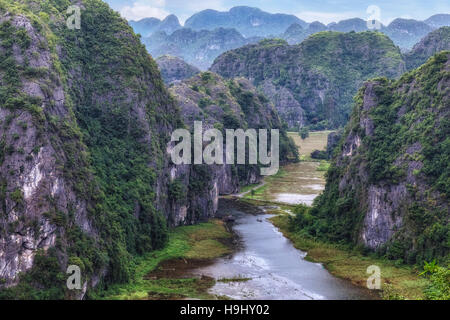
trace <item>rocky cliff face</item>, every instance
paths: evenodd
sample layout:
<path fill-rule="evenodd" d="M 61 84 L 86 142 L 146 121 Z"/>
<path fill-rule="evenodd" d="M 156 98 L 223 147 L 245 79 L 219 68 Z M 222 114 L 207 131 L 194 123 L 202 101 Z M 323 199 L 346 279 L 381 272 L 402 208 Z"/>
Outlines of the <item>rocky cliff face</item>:
<path fill-rule="evenodd" d="M 405 59 L 408 70 L 414 69 L 418 67 L 427 61 L 430 57 L 439 52 L 445 50 L 450 50 L 450 27 L 442 27 L 430 33 L 425 37 L 421 41 L 415 45 L 411 51 L 405 54 Z"/>
<path fill-rule="evenodd" d="M 185 219 L 184 204 L 174 207 L 169 176 L 173 170 L 167 151 L 171 131 L 183 125 L 176 103 L 165 88 L 156 65 L 126 22 L 101 1 L 49 1 L 44 4 L 25 1 L 0 1 L 0 169 L 0 290 L 1 298 L 80 298 L 98 283 L 127 281 L 130 277 L 128 266 L 132 256 L 161 248 L 165 243 L 168 225 L 196 222 L 201 216 Z M 69 292 L 65 287 L 67 265 L 76 265 L 81 267 L 83 290 Z M 67 28 L 65 13 L 70 4 L 81 5 L 81 30 Z M 214 206 L 205 206 L 202 193 L 195 194 L 201 214 L 214 215 Z"/>
<path fill-rule="evenodd" d="M 161 75 L 165 83 L 168 84 L 190 78 L 199 73 L 200 73 L 200 70 L 186 63 L 180 58 L 166 55 L 156 59 L 160 72 L 161 70 Z"/>
<path fill-rule="evenodd" d="M 434 28 L 440 28 L 444 26 L 450 26 L 450 14 L 437 14 L 430 17 L 423 22 L 427 23 L 430 26 Z"/>
<path fill-rule="evenodd" d="M 312 213 L 317 219 L 314 230 L 325 237 L 359 243 L 386 254 L 390 259 L 398 259 L 411 263 L 435 259 L 445 259 L 449 253 L 448 241 L 449 229 L 449 164 L 450 96 L 448 91 L 450 64 L 450 51 L 437 54 L 423 66 L 394 82 L 384 79 L 367 82 L 359 92 L 355 108 L 329 172 L 325 192 L 320 196 Z M 319 225 L 323 226 L 327 231 L 319 231 Z"/>
<path fill-rule="evenodd" d="M 0 14 L 1 28 L 0 35 L 2 42 L 0 48 L 2 56 L 2 64 L 0 72 L 1 89 L 0 130 L 0 183 L 1 187 L 0 248 L 0 278 L 8 285 L 14 282 L 20 272 L 24 272 L 32 267 L 34 257 L 39 250 L 45 251 L 55 246 L 58 240 L 67 236 L 65 231 L 57 220 L 58 215 L 72 216 L 72 220 L 76 227 L 92 239 L 98 236 L 98 232 L 88 216 L 88 208 L 92 199 L 81 197 L 77 192 L 77 183 L 93 183 L 93 176 L 87 171 L 70 168 L 68 161 L 76 162 L 87 167 L 86 149 L 79 138 L 69 130 L 76 122 L 65 91 L 62 76 L 56 68 L 52 50 L 45 35 L 39 31 L 39 25 L 33 25 L 33 20 L 23 14 L 15 14 L 2 10 Z M 75 172 L 83 175 L 76 181 L 67 177 Z M 65 147 L 69 144 L 78 151 L 76 155 Z M 59 135 L 63 126 L 67 126 L 66 135 Z"/>
<path fill-rule="evenodd" d="M 210 70 L 226 77 L 242 76 L 248 79 L 271 99 L 283 120 L 287 122 L 289 127 L 293 128 L 306 125 L 314 126 L 318 129 L 337 127 L 346 123 L 351 109 L 354 94 L 364 81 L 372 77 L 382 75 L 392 78 L 398 77 L 406 70 L 401 54 L 396 46 L 383 34 L 374 32 L 350 33 L 321 32 L 311 36 L 299 45 L 290 46 L 286 42 L 278 40 L 267 40 L 227 52 L 216 59 Z"/>

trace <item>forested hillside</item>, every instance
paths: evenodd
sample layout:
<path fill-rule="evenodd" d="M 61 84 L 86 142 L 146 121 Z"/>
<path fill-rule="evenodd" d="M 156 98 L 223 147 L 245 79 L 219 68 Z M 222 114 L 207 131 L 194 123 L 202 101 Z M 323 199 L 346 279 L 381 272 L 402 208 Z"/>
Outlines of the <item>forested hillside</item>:
<path fill-rule="evenodd" d="M 168 152 L 172 130 L 186 127 L 178 103 L 166 89 L 157 66 L 127 22 L 100 0 L 71 1 L 67 0 L 31 1 L 0 0 L 0 167 L 0 298 L 17 299 L 46 299 L 83 298 L 93 288 L 113 283 L 128 282 L 132 277 L 133 257 L 165 247 L 169 227 L 195 223 L 215 216 L 219 193 L 235 192 L 239 186 L 258 179 L 259 168 L 253 168 L 248 178 L 237 179 L 232 187 L 220 189 L 217 182 L 227 185 L 224 176 L 212 176 L 203 166 L 177 167 L 172 163 Z M 249 117 L 245 123 L 261 127 L 281 127 L 276 110 L 265 100 L 253 95 L 251 87 L 245 90 L 235 83 L 233 91 L 226 85 L 223 93 L 235 101 L 251 103 L 262 111 L 259 118 Z M 83 290 L 67 291 L 65 280 L 67 265 L 81 266 Z M 67 28 L 67 8 L 72 4 L 81 5 L 81 29 Z M 295 151 L 284 133 L 282 140 L 288 144 L 283 157 L 296 160 Z M 218 125 L 227 125 L 224 118 L 216 118 Z"/>
<path fill-rule="evenodd" d="M 287 122 L 290 128 L 307 125 L 315 129 L 336 128 L 346 123 L 352 107 L 353 97 L 364 81 L 377 76 L 385 76 L 391 78 L 399 77 L 405 70 L 405 65 L 399 50 L 388 37 L 380 33 L 374 32 L 352 33 L 320 32 L 311 36 L 300 44 L 291 46 L 281 40 L 267 40 L 227 52 L 217 58 L 211 68 L 212 71 L 229 78 L 240 76 L 247 78 L 274 103 L 283 120 Z"/>
<path fill-rule="evenodd" d="M 444 51 L 430 59 L 426 64 L 394 81 L 382 78 L 369 81 L 359 90 L 352 115 L 328 172 L 326 188 L 308 214 L 298 216 L 296 223 L 303 231 L 318 238 L 362 245 L 375 250 L 389 258 L 412 264 L 435 260 L 448 264 L 449 246 L 450 143 L 450 96 L 449 92 L 450 76 L 450 51 Z"/>

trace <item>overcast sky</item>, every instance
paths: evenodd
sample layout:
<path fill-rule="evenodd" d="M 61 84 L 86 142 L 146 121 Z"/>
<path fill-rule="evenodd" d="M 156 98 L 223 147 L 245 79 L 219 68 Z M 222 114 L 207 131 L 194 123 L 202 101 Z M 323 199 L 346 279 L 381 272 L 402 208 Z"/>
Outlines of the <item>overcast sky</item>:
<path fill-rule="evenodd" d="M 369 1 L 347 0 L 235 0 L 104 0 L 129 20 L 137 20 L 147 17 L 156 17 L 162 19 L 171 14 L 177 15 L 182 23 L 193 14 L 204 9 L 213 9 L 221 11 L 226 11 L 235 6 L 242 5 L 256 7 L 272 13 L 284 13 L 293 14 L 308 22 L 319 21 L 326 23 L 356 17 L 366 19 L 370 17 L 367 8 L 372 5 L 380 7 L 380 20 L 386 25 L 396 17 L 409 18 L 423 20 L 436 13 L 450 13 L 450 0 L 373 0 Z"/>

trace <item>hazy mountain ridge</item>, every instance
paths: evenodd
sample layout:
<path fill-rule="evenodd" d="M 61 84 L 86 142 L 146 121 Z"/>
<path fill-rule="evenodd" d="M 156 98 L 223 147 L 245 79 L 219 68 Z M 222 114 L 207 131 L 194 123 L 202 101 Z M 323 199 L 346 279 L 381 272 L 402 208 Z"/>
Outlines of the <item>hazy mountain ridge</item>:
<path fill-rule="evenodd" d="M 405 54 L 405 60 L 407 65 L 408 71 L 418 67 L 427 61 L 429 57 L 441 51 L 446 50 L 450 50 L 450 27 L 442 27 L 430 33 L 414 46 L 413 49 Z"/>
<path fill-rule="evenodd" d="M 307 23 L 290 15 L 280 15 L 268 13 L 256 8 L 244 7 L 236 7 L 227 12 L 221 12 L 213 10 L 205 10 L 195 14 L 186 21 L 185 25 L 181 26 L 175 16 L 171 15 L 162 21 L 154 18 L 146 18 L 139 21 L 130 21 L 130 25 L 134 28 L 135 32 L 141 34 L 150 53 L 155 57 L 167 54 L 180 57 L 187 62 L 203 70 L 207 70 L 215 58 L 224 52 L 266 38 L 280 38 L 285 40 L 290 44 L 298 44 L 314 33 L 325 31 L 350 32 L 360 32 L 370 30 L 367 21 L 359 18 L 348 19 L 326 25 L 316 21 L 311 23 Z M 396 19 L 387 26 L 380 25 L 379 31 L 385 33 L 405 52 L 409 50 L 425 36 L 439 26 L 444 25 L 450 25 L 450 15 L 440 14 L 435 15 L 424 21 L 409 19 Z"/>
<path fill-rule="evenodd" d="M 298 154 L 296 146 L 286 133 L 274 107 L 265 97 L 257 93 L 255 88 L 246 79 L 238 79 L 228 80 L 210 72 L 205 72 L 185 80 L 177 82 L 170 86 L 169 90 L 177 101 L 187 127 L 192 131 L 194 126 L 194 121 L 202 121 L 203 131 L 214 128 L 219 130 L 225 138 L 225 129 L 251 128 L 280 129 L 280 162 L 285 163 L 297 159 Z M 237 193 L 243 185 L 259 183 L 262 179 L 257 165 L 211 165 L 205 165 L 201 166 L 193 166 L 193 168 L 200 167 L 203 177 L 211 177 L 201 183 L 210 185 L 210 189 L 217 190 L 218 194 L 228 194 Z M 178 172 L 183 170 L 183 166 L 177 166 L 176 170 L 182 184 L 188 184 Z M 189 191 L 194 194 L 200 191 L 193 189 Z M 226 150 L 224 140 L 223 150 Z M 187 200 L 191 197 L 188 193 Z"/>
<path fill-rule="evenodd" d="M 304 27 L 308 24 L 294 15 L 280 14 L 274 14 L 268 13 L 256 8 L 241 6 L 232 8 L 227 12 L 221 12 L 213 10 L 205 10 L 195 14 L 186 20 L 185 27 L 195 30 L 213 30 L 219 28 L 234 28 L 245 37 L 264 37 L 283 33 L 288 27 L 294 23 L 299 24 Z"/>
<path fill-rule="evenodd" d="M 184 28 L 176 31 L 169 35 L 164 32 L 155 33 L 151 36 L 143 39 L 149 52 L 152 56 L 157 57 L 164 55 L 170 55 L 180 57 L 188 63 L 202 70 L 207 70 L 217 56 L 226 51 L 237 48 L 250 43 L 257 41 L 256 39 L 249 39 L 245 38 L 238 32 L 234 29 L 229 29 L 219 28 L 212 31 L 207 30 L 195 31 L 188 28 Z"/>
<path fill-rule="evenodd" d="M 129 21 L 130 26 L 134 29 L 135 33 L 139 33 L 144 37 L 148 37 L 155 33 L 160 32 L 164 32 L 170 35 L 177 30 L 183 28 L 179 22 L 178 18 L 174 15 L 168 15 L 165 19 L 161 20 L 154 18 L 145 18 L 138 21 L 132 21 L 134 20 Z"/>

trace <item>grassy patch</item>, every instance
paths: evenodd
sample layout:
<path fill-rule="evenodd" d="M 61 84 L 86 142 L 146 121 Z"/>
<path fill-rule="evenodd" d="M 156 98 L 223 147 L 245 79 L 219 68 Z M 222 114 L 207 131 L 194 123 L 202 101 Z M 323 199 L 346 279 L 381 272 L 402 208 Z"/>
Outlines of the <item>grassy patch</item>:
<path fill-rule="evenodd" d="M 197 298 L 201 299 L 214 298 L 207 293 L 208 289 L 214 285 L 215 280 L 207 277 L 197 278 L 184 278 L 178 267 L 174 267 L 174 275 L 152 277 L 152 272 L 159 272 L 165 262 L 178 260 L 186 262 L 193 261 L 202 261 L 219 257 L 232 252 L 224 243 L 233 236 L 227 230 L 223 222 L 218 220 L 212 221 L 193 226 L 184 226 L 172 230 L 169 235 L 169 243 L 164 249 L 147 254 L 141 257 L 136 257 L 133 264 L 134 278 L 129 283 L 110 286 L 107 291 L 93 293 L 91 298 L 96 299 L 116 300 L 165 299 Z"/>
<path fill-rule="evenodd" d="M 314 132 L 310 132 L 308 137 L 306 139 L 302 139 L 297 132 L 288 132 L 288 136 L 292 138 L 299 149 L 300 155 L 302 161 L 311 161 L 310 157 L 312 152 L 316 150 L 322 150 L 326 149 L 328 136 L 332 131 L 318 131 Z"/>
<path fill-rule="evenodd" d="M 243 193 L 247 192 L 256 187 L 260 184 L 259 183 L 257 184 L 253 184 L 241 187 L 240 190 L 241 193 Z"/>
<path fill-rule="evenodd" d="M 327 172 L 330 166 L 330 163 L 328 161 L 322 160 L 320 163 L 319 167 L 315 170 L 320 171 Z"/>
<path fill-rule="evenodd" d="M 227 283 L 234 282 L 246 282 L 252 280 L 252 278 L 238 277 L 234 277 L 236 278 L 225 278 L 217 280 L 219 282 Z"/>
<path fill-rule="evenodd" d="M 337 244 L 319 242 L 300 234 L 289 231 L 289 220 L 287 215 L 281 215 L 272 218 L 271 221 L 285 236 L 291 240 L 296 248 L 308 252 L 306 259 L 310 261 L 323 263 L 326 268 L 334 275 L 340 278 L 346 279 L 357 285 L 364 287 L 369 276 L 366 272 L 367 268 L 372 265 L 379 266 L 381 270 L 383 297 L 387 298 L 424 299 L 423 293 L 429 284 L 427 279 L 419 276 L 419 271 L 409 266 L 396 266 L 395 262 L 370 256 L 366 256 L 355 250 L 349 250 Z"/>

